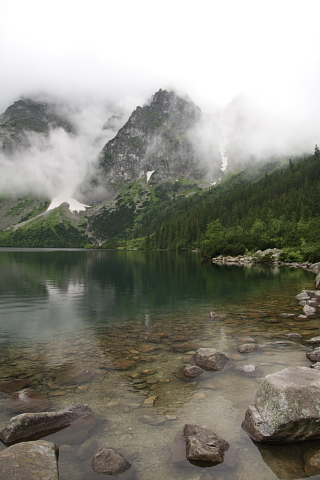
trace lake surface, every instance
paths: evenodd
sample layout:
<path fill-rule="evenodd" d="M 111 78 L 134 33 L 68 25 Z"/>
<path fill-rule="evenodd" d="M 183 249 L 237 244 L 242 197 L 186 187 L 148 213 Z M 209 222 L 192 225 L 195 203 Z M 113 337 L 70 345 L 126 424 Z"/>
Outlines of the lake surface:
<path fill-rule="evenodd" d="M 303 289 L 313 289 L 315 275 L 302 269 L 255 266 L 247 267 L 221 266 L 203 262 L 199 255 L 162 252 L 0 249 L 0 383 L 17 378 L 39 393 L 49 403 L 48 410 L 56 410 L 74 404 L 87 403 L 97 416 L 97 424 L 87 437 L 92 440 L 90 448 L 108 446 L 123 452 L 136 469 L 135 480 L 213 480 L 263 480 L 305 478 L 304 458 L 310 447 L 318 448 L 315 442 L 284 446 L 257 446 L 240 427 L 245 413 L 265 375 L 293 366 L 310 366 L 306 356 L 306 340 L 320 334 L 319 317 L 303 321 L 297 317 L 303 311 L 295 297 Z M 193 423 L 210 428 L 230 444 L 223 465 L 207 468 L 192 466 L 180 451 L 182 428 L 187 423 Z M 100 480 L 101 476 L 92 472 L 92 454 L 79 455 L 81 444 L 64 438 L 61 432 L 46 438 L 60 445 L 59 467 L 61 480 Z M 181 371 L 184 366 L 193 364 L 192 355 L 197 347 L 214 347 L 231 358 L 222 372 L 207 372 L 193 380 L 184 379 Z M 6 393 L 0 393 L 0 429 L 16 414 L 15 404 Z M 240 338 L 250 335 L 263 347 L 253 354 L 240 355 L 235 348 L 243 342 Z M 271 344 L 290 332 L 299 332 L 303 338 L 288 345 Z M 252 374 L 242 374 L 236 367 L 252 363 L 259 368 Z M 213 320 L 208 317 L 213 310 L 224 318 Z M 294 313 L 293 318 L 281 318 L 280 313 Z M 178 347 L 187 343 L 189 348 Z"/>

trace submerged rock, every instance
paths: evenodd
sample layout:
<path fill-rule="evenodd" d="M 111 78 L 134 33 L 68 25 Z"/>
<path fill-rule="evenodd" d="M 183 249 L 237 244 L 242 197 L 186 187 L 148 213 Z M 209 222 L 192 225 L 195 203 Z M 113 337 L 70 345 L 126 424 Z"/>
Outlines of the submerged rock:
<path fill-rule="evenodd" d="M 203 465 L 215 465 L 223 462 L 224 458 L 224 453 L 229 449 L 229 444 L 223 439 L 210 430 L 210 429 L 191 424 L 186 424 L 184 428 L 184 434 L 186 442 L 186 456 L 189 461 L 200 466 Z"/>
<path fill-rule="evenodd" d="M 0 478 L 4 480 L 38 480 L 42 479 L 49 480 L 59 480 L 57 458 L 57 453 L 58 449 L 54 443 L 43 441 L 35 441 L 33 442 L 24 442 L 10 447 L 0 452 Z"/>
<path fill-rule="evenodd" d="M 320 372 L 306 367 L 290 367 L 274 374 L 267 375 L 261 384 L 257 392 L 254 404 L 247 409 L 242 427 L 254 441 L 262 442 L 288 443 L 320 438 Z"/>
<path fill-rule="evenodd" d="M 237 349 L 238 352 L 243 354 L 252 353 L 259 349 L 259 348 L 258 344 L 252 343 L 247 343 L 238 346 Z"/>
<path fill-rule="evenodd" d="M 29 385 L 30 385 L 30 381 L 27 379 L 14 379 L 12 380 L 1 381 L 0 384 L 0 392 L 3 392 L 9 394 L 23 389 Z"/>
<path fill-rule="evenodd" d="M 93 470 L 97 473 L 102 473 L 108 475 L 117 475 L 122 473 L 130 469 L 131 465 L 121 454 L 112 448 L 101 448 L 95 455 L 92 464 Z"/>
<path fill-rule="evenodd" d="M 256 371 L 258 367 L 252 364 L 247 364 L 249 365 L 244 365 L 236 367 L 235 368 L 235 369 L 244 373 L 252 373 Z"/>
<path fill-rule="evenodd" d="M 94 377 L 94 373 L 91 371 L 87 369 L 79 367 L 78 367 L 62 372 L 58 375 L 56 379 L 56 383 L 60 385 L 79 385 L 87 382 L 92 378 Z"/>
<path fill-rule="evenodd" d="M 153 414 L 155 415 L 143 415 L 139 417 L 139 421 L 146 424 L 154 426 L 157 426 L 166 422 L 166 417 L 159 415 Z"/>
<path fill-rule="evenodd" d="M 187 342 L 180 344 L 172 345 L 172 350 L 175 351 L 182 353 L 194 350 L 198 348 L 198 346 L 192 342 Z"/>
<path fill-rule="evenodd" d="M 220 352 L 213 348 L 200 348 L 194 355 L 194 360 L 197 366 L 201 367 L 205 370 L 217 371 L 221 371 L 225 366 L 228 363 L 229 359 L 226 355 Z"/>
<path fill-rule="evenodd" d="M 38 439 L 44 437 L 67 427 L 76 422 L 83 421 L 89 422 L 92 427 L 95 422 L 94 415 L 90 408 L 84 404 L 79 405 L 73 405 L 67 408 L 55 412 L 25 413 L 11 418 L 8 424 L 0 433 L 0 438 L 6 445 L 24 441 Z"/>
<path fill-rule="evenodd" d="M 4 408 L 12 412 L 22 412 L 20 413 L 29 412 L 40 412 L 46 410 L 49 406 L 49 400 L 47 396 L 34 390 L 30 388 L 26 388 L 14 393 L 7 398 L 3 404 Z"/>
<path fill-rule="evenodd" d="M 123 359 L 121 360 L 117 360 L 113 362 L 113 367 L 117 370 L 124 370 L 124 371 L 135 368 L 136 366 L 136 361 L 127 359 Z"/>
<path fill-rule="evenodd" d="M 194 378 L 202 374 L 203 373 L 203 369 L 197 366 L 188 366 L 184 368 L 183 369 L 182 371 L 184 376 L 188 378 Z"/>

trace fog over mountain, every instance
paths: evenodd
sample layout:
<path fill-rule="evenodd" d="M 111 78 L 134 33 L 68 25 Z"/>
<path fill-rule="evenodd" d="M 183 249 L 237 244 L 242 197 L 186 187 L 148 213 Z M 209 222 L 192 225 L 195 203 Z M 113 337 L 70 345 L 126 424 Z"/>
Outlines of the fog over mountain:
<path fill-rule="evenodd" d="M 319 92 L 320 66 L 318 15 L 320 6 L 316 0 L 308 0 L 301 5 L 286 1 L 263 4 L 251 1 L 235 2 L 201 1 L 191 8 L 181 1 L 151 5 L 145 1 L 112 3 L 99 0 L 93 0 L 90 5 L 81 1 L 55 2 L 54 6 L 40 1 L 3 0 L 0 22 L 0 60 L 2 68 L 1 80 L 0 113 L 23 97 L 52 105 L 56 112 L 73 125 L 73 132 L 58 126 L 43 134 L 33 130 L 27 133 L 28 148 L 18 148 L 14 152 L 2 151 L 0 157 L 0 188 L 2 193 L 32 191 L 52 198 L 63 191 L 71 196 L 84 179 L 94 175 L 98 156 L 108 140 L 114 138 L 136 107 L 146 105 L 159 89 L 174 90 L 181 98 L 187 95 L 202 110 L 202 116 L 190 133 L 194 147 L 204 163 L 210 167 L 216 178 L 218 170 L 225 171 L 227 161 L 236 157 L 243 162 L 260 160 L 273 155 L 289 155 L 312 152 L 315 144 L 320 142 Z"/>

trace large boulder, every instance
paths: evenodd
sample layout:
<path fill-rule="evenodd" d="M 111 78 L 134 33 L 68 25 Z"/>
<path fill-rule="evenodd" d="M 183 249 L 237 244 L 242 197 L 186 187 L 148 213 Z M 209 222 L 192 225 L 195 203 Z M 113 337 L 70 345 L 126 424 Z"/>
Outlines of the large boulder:
<path fill-rule="evenodd" d="M 229 449 L 229 444 L 223 439 L 209 429 L 192 424 L 186 424 L 184 428 L 184 434 L 186 442 L 186 456 L 189 461 L 198 465 L 215 465 L 223 462 L 225 451 Z"/>
<path fill-rule="evenodd" d="M 320 374 L 318 370 L 305 367 L 290 367 L 274 374 L 267 375 L 261 384 L 257 392 L 254 405 L 250 405 L 246 412 L 242 427 L 254 441 L 261 442 L 288 443 L 320 438 Z"/>
<path fill-rule="evenodd" d="M 67 408 L 54 412 L 28 413 L 18 415 L 10 419 L 8 424 L 0 433 L 0 439 L 7 445 L 23 441 L 38 439 L 63 429 L 73 424 L 81 422 L 89 423 L 91 429 L 95 422 L 94 414 L 88 406 L 84 404 L 74 405 Z"/>
<path fill-rule="evenodd" d="M 4 480 L 39 480 L 43 479 L 48 480 L 59 480 L 57 458 L 57 449 L 54 443 L 43 441 L 35 441 L 33 442 L 23 442 L 12 446 L 4 450 L 0 454 L 0 478 Z"/>
<path fill-rule="evenodd" d="M 218 371 L 222 370 L 230 359 L 224 354 L 220 352 L 213 348 L 199 348 L 194 355 L 194 360 L 197 366 L 198 366 L 205 370 Z"/>

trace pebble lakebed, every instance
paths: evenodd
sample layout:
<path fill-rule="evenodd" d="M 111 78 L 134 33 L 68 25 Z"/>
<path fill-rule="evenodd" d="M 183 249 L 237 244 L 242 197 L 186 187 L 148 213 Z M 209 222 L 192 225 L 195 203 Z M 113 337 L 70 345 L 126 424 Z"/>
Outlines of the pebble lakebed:
<path fill-rule="evenodd" d="M 256 478 L 257 461 L 261 462 L 259 479 L 277 478 L 263 461 L 250 440 L 241 428 L 244 412 L 253 398 L 261 380 L 268 374 L 290 366 L 311 366 L 306 357 L 307 339 L 320 334 L 317 315 L 311 318 L 299 318 L 302 308 L 294 296 L 300 292 L 292 292 L 270 296 L 266 295 L 257 300 L 247 298 L 235 306 L 223 305 L 219 311 L 222 319 L 210 319 L 206 306 L 201 311 L 176 314 L 129 321 L 121 325 L 105 327 L 101 325 L 76 332 L 57 332 L 53 339 L 36 340 L 34 344 L 17 342 L 2 348 L 0 359 L 0 382 L 16 379 L 24 380 L 27 387 L 33 389 L 49 401 L 49 410 L 55 410 L 77 403 L 87 403 L 97 416 L 97 425 L 90 435 L 99 447 L 108 446 L 117 449 L 126 455 L 137 470 L 136 478 L 140 480 L 173 478 L 178 479 L 193 479 L 208 478 L 221 479 Z M 173 447 L 185 423 L 190 422 L 208 426 L 232 445 L 221 465 L 206 469 L 193 466 L 180 458 Z M 193 363 L 193 353 L 199 347 L 213 347 L 227 355 L 230 360 L 222 372 L 206 372 L 196 379 L 186 380 L 182 374 L 182 368 Z M 92 458 L 81 459 L 77 453 L 80 445 L 61 444 L 59 459 L 60 480 L 88 478 L 83 473 L 89 467 Z M 1 429 L 16 412 L 11 395 L 2 393 L 1 398 Z M 244 355 L 238 353 L 236 349 L 248 335 L 261 346 L 256 352 Z M 288 332 L 301 334 L 303 338 L 284 344 L 278 343 Z M 258 368 L 247 375 L 237 369 L 240 365 L 253 364 Z M 294 317 L 287 318 L 279 317 L 283 312 L 294 313 Z M 52 434 L 48 440 L 55 441 Z"/>

